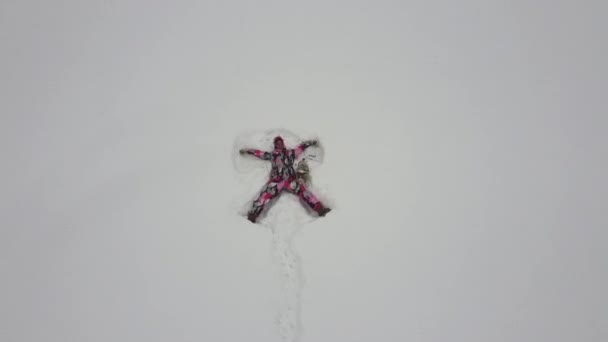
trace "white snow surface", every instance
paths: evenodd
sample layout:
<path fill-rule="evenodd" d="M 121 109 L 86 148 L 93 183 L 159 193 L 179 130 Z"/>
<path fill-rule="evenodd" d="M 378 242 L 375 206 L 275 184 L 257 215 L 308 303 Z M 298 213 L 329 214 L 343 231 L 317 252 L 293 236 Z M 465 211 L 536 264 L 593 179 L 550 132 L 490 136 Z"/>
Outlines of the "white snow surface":
<path fill-rule="evenodd" d="M 389 1 L 121 1 L 5 1 L 0 2 L 0 211 L 0 342 L 233 342 L 306 341 L 535 342 L 608 341 L 608 206 L 608 152 L 606 6 L 603 2 Z M 242 212 L 266 180 L 269 164 L 235 156 L 241 145 L 269 149 L 271 135 L 283 131 L 290 146 L 304 139 L 319 138 L 318 162 L 311 162 L 314 190 L 335 209 L 324 218 L 311 217 L 293 195 L 283 194 L 258 226 L 246 221 Z"/>

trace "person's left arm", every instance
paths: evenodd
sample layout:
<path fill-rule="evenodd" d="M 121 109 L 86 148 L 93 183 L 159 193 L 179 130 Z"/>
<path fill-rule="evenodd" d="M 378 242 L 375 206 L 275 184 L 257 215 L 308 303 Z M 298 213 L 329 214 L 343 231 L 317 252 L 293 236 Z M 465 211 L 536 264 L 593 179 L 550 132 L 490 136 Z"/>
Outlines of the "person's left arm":
<path fill-rule="evenodd" d="M 294 153 L 296 158 L 300 156 L 308 147 L 312 146 L 316 146 L 318 145 L 318 141 L 316 140 L 307 140 L 298 145 L 294 150 Z"/>

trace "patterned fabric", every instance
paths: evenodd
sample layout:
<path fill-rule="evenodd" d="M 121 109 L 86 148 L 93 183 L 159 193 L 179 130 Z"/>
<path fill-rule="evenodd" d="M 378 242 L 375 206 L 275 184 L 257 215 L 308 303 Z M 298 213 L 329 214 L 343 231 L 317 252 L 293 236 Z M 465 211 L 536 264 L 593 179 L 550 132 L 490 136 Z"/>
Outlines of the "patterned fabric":
<path fill-rule="evenodd" d="M 266 205 L 279 195 L 284 190 L 286 190 L 297 195 L 312 209 L 318 212 L 323 208 L 322 204 L 316 196 L 309 191 L 303 183 L 294 179 L 289 179 L 287 180 L 278 182 L 270 181 L 266 184 L 257 198 L 255 199 L 249 212 L 250 217 L 257 218 L 262 212 Z"/>
<path fill-rule="evenodd" d="M 270 180 L 275 182 L 287 180 L 291 178 L 295 178 L 296 174 L 294 168 L 294 162 L 304 151 L 307 148 L 315 144 L 313 141 L 305 141 L 296 148 L 294 149 L 276 148 L 271 152 L 266 152 L 254 149 L 245 149 L 244 152 L 261 159 L 271 161 L 272 165 L 270 176 Z"/>
<path fill-rule="evenodd" d="M 294 167 L 294 162 L 303 152 L 307 148 L 317 143 L 313 141 L 306 141 L 299 145 L 294 149 L 287 149 L 283 146 L 281 137 L 275 138 L 275 149 L 271 152 L 267 152 L 254 149 L 246 149 L 242 151 L 261 159 L 270 161 L 272 164 L 269 181 L 266 184 L 259 195 L 254 201 L 252 207 L 249 212 L 249 218 L 255 220 L 261 213 L 266 205 L 280 194 L 284 189 L 297 195 L 312 209 L 319 213 L 324 207 L 317 197 L 308 190 L 303 181 L 297 179 Z M 276 144 L 278 139 L 281 144 Z"/>

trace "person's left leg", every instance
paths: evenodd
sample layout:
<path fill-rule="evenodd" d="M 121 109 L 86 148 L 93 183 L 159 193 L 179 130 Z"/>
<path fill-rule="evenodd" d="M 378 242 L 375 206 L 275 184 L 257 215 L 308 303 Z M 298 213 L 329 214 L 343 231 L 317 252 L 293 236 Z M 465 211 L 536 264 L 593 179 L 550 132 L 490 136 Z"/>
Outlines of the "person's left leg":
<path fill-rule="evenodd" d="M 324 206 L 322 202 L 301 182 L 296 181 L 298 180 L 294 180 L 289 183 L 287 190 L 294 193 L 299 196 L 301 200 L 305 203 L 313 210 L 319 214 L 319 216 L 325 216 L 331 209 Z"/>

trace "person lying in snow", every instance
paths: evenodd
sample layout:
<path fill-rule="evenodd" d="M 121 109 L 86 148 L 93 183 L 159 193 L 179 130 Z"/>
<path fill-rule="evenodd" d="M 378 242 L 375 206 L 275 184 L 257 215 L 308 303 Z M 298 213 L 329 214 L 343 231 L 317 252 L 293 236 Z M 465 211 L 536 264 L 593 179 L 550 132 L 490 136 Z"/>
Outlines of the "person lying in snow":
<path fill-rule="evenodd" d="M 251 222 L 255 223 L 258 217 L 269 202 L 278 196 L 284 189 L 297 195 L 313 210 L 320 216 L 325 216 L 331 209 L 324 206 L 317 197 L 308 190 L 304 181 L 297 173 L 294 169 L 294 161 L 303 153 L 306 148 L 317 145 L 317 141 L 313 140 L 303 142 L 294 149 L 287 149 L 281 136 L 274 137 L 274 149 L 271 153 L 254 149 L 241 149 L 239 153 L 252 155 L 263 160 L 271 161 L 272 166 L 269 180 L 264 186 L 260 194 L 254 201 L 247 217 Z"/>

